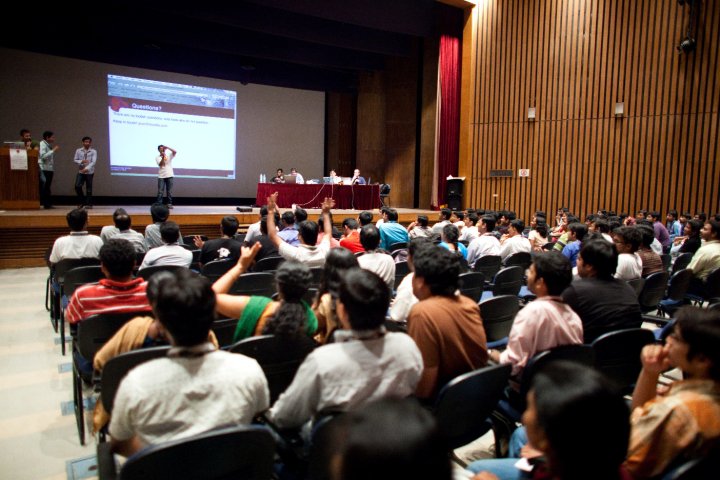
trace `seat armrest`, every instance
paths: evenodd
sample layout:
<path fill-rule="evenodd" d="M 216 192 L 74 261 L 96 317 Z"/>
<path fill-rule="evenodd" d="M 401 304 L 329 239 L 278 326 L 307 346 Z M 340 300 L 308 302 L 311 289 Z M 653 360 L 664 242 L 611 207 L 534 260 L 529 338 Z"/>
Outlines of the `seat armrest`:
<path fill-rule="evenodd" d="M 117 477 L 116 461 L 115 463 L 114 455 L 111 450 L 111 442 L 104 442 L 97 445 L 97 456 L 98 478 L 101 480 L 115 480 Z"/>

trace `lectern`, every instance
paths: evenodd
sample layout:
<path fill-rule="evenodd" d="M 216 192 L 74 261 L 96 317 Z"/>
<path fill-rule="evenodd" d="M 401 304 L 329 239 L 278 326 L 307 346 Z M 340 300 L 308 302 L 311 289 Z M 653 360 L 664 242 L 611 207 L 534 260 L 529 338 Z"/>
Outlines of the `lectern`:
<path fill-rule="evenodd" d="M 0 147 L 0 209 L 36 209 L 40 207 L 39 200 L 39 179 L 38 150 L 33 150 L 27 151 L 28 160 L 27 163 L 27 169 L 11 169 L 10 149 L 6 147 Z"/>

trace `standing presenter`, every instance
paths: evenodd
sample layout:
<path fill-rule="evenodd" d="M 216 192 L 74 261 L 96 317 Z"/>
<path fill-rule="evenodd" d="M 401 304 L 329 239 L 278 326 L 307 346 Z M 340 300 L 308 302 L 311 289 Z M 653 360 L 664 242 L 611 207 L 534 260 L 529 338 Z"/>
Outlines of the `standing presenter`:
<path fill-rule="evenodd" d="M 159 166 L 158 179 L 158 190 L 156 203 L 163 203 L 163 186 L 167 197 L 167 206 L 169 209 L 173 209 L 172 199 L 173 175 L 172 161 L 177 153 L 173 148 L 163 145 L 159 145 L 158 150 L 160 154 L 156 157 L 156 162 Z"/>
<path fill-rule="evenodd" d="M 93 148 L 91 148 L 92 140 L 89 136 L 82 137 L 82 147 L 77 149 L 74 157 L 74 161 L 78 166 L 78 171 L 75 182 L 75 189 L 79 203 L 78 208 L 84 207 L 89 209 L 93 208 L 92 201 L 92 194 L 94 171 L 97 159 L 97 151 Z M 86 188 L 86 193 L 83 192 L 83 184 Z"/>

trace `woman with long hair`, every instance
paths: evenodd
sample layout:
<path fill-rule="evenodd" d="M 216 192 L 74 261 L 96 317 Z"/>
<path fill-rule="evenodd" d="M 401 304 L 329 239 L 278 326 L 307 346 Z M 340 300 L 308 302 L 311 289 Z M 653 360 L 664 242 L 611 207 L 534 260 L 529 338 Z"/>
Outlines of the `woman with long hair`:
<path fill-rule="evenodd" d="M 331 249 L 327 257 L 318 294 L 313 304 L 312 309 L 317 318 L 318 324 L 317 334 L 315 338 L 319 343 L 325 343 L 332 331 L 338 327 L 339 323 L 336 312 L 336 300 L 342 278 L 350 269 L 359 268 L 357 258 L 351 251 L 344 248 Z"/>

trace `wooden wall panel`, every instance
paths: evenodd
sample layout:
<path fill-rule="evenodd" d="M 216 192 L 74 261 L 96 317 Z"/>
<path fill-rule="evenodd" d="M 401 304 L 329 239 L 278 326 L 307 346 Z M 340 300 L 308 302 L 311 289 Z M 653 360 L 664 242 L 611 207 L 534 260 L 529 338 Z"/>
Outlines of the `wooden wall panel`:
<path fill-rule="evenodd" d="M 720 98 L 720 4 L 720 0 L 703 0 L 695 33 L 697 48 L 692 54 L 679 54 L 675 47 L 685 35 L 690 9 L 668 0 L 484 0 L 471 11 L 465 28 L 460 174 L 467 177 L 465 207 L 515 210 L 525 220 L 537 209 L 550 213 L 562 205 L 582 216 L 602 208 L 630 212 L 641 209 L 719 212 L 720 148 L 719 110 Z M 512 169 L 516 176 L 508 179 L 489 178 L 491 169 Z M 614 117 L 615 102 L 624 102 L 624 118 Z M 519 168 L 530 168 L 531 178 L 517 178 Z M 536 107 L 536 122 L 527 121 L 528 107 Z"/>

